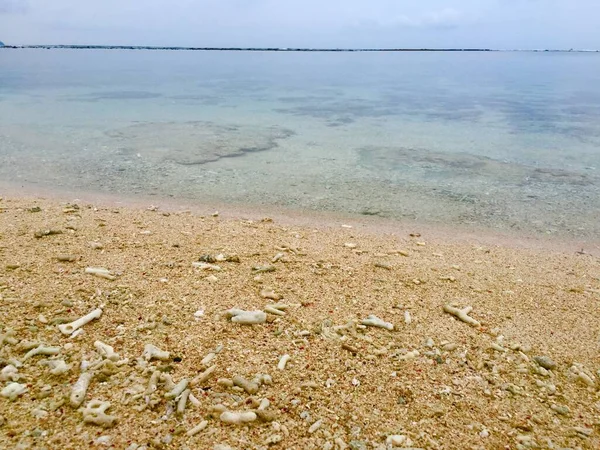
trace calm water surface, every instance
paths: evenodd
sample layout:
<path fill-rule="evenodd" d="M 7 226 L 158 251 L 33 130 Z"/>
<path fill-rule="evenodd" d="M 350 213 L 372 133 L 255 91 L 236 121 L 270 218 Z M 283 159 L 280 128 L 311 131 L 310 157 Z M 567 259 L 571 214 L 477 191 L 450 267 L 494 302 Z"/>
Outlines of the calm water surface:
<path fill-rule="evenodd" d="M 125 196 L 146 195 L 187 200 L 285 206 L 296 209 L 339 211 L 431 223 L 455 224 L 572 237 L 600 237 L 600 54 L 559 53 L 254 53 L 147 51 L 21 50 L 0 50 L 0 181 L 79 191 L 106 192 Z"/>

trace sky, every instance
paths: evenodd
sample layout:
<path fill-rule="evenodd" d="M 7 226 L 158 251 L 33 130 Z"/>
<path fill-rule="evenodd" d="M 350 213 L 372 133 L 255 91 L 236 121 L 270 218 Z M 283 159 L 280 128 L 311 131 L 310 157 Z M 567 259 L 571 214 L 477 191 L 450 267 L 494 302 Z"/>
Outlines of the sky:
<path fill-rule="evenodd" d="M 600 0 L 0 0 L 0 40 L 8 45 L 45 44 L 94 44 L 117 45 L 197 46 L 351 47 L 513 48 L 571 48 L 600 49 Z"/>

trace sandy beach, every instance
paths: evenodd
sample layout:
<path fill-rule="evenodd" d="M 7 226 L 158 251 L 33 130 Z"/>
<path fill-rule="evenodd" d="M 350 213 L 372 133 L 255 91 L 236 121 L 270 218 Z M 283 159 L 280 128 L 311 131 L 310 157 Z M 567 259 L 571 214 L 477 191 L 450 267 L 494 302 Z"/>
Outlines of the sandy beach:
<path fill-rule="evenodd" d="M 386 223 L 376 228 L 352 221 L 304 217 L 243 215 L 222 210 L 216 214 L 147 205 L 116 206 L 110 202 L 62 201 L 12 196 L 0 200 L 0 447 L 26 449 L 116 448 L 121 449 L 382 449 L 398 448 L 457 449 L 600 448 L 600 262 L 594 246 L 581 252 L 578 246 L 526 241 L 511 246 L 504 240 L 465 235 L 449 238 L 450 233 Z M 92 313 L 86 324 L 68 323 Z"/>

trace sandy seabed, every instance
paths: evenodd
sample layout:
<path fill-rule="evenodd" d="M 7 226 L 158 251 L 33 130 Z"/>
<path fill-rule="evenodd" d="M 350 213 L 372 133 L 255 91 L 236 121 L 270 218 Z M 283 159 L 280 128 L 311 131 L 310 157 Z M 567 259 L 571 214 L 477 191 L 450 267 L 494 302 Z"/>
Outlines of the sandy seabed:
<path fill-rule="evenodd" d="M 96 448 L 139 449 L 377 449 L 400 448 L 455 449 L 600 448 L 600 260 L 592 254 L 538 246 L 512 246 L 468 238 L 446 239 L 426 229 L 374 231 L 357 223 L 287 220 L 279 217 L 241 217 L 235 214 L 207 215 L 172 209 L 12 197 L 0 200 L 0 448 L 63 449 Z M 241 326 L 225 314 L 232 308 L 253 311 L 263 323 Z M 59 326 L 99 309 L 103 313 L 69 336 Z M 468 324 L 443 309 L 448 305 L 471 308 Z M 382 320 L 387 329 L 362 324 L 370 314 Z M 243 424 L 226 423 L 242 411 Z M 77 396 L 81 381 L 89 380 L 89 387 Z M 290 355 L 286 365 L 280 364 L 283 355 Z M 148 344 L 162 351 L 153 355 Z"/>

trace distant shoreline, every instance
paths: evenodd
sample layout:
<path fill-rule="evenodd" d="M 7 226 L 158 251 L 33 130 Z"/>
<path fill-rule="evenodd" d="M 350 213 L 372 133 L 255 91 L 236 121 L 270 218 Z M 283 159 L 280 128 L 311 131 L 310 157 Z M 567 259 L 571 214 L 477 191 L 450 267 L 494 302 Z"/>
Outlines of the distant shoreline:
<path fill-rule="evenodd" d="M 572 49 L 567 50 L 563 49 L 499 49 L 477 48 L 305 48 L 271 47 L 173 47 L 151 46 L 91 45 L 3 45 L 0 49 L 53 49 L 94 50 L 142 50 L 165 51 L 233 51 L 256 52 L 537 52 L 570 53 L 599 53 L 600 50 Z"/>

